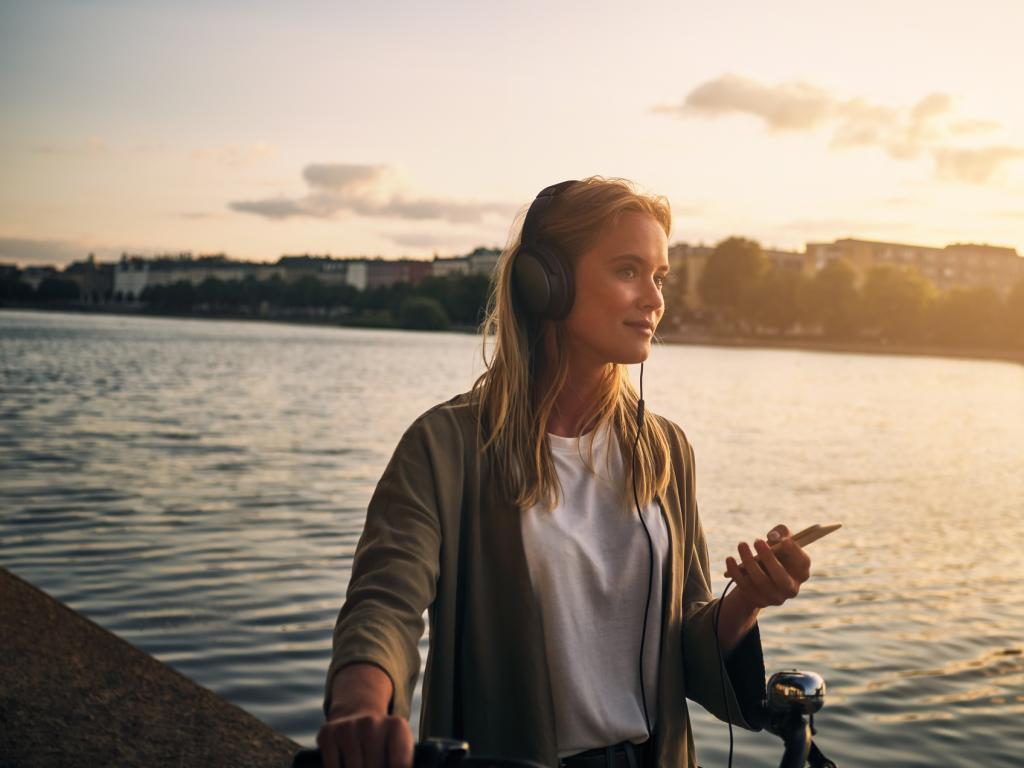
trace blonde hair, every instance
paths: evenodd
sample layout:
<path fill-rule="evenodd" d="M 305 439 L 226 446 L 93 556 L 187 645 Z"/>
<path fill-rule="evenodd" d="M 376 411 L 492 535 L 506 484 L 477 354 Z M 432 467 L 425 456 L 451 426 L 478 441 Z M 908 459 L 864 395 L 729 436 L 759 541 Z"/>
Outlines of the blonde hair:
<path fill-rule="evenodd" d="M 525 209 L 514 222 L 508 244 L 500 256 L 482 330 L 482 354 L 486 371 L 474 382 L 472 392 L 479 405 L 477 427 L 482 451 L 492 450 L 508 495 L 521 510 L 542 503 L 550 510 L 558 503 L 561 491 L 546 437 L 546 425 L 568 375 L 565 326 L 562 321 L 535 321 L 515 297 L 513 266 L 520 247 Z M 639 193 L 628 180 L 594 176 L 580 181 L 561 192 L 546 211 L 537 236 L 547 245 L 559 249 L 575 268 L 581 255 L 590 249 L 606 228 L 614 225 L 623 213 L 638 212 L 652 216 L 669 236 L 672 215 L 666 198 Z M 600 430 L 610 424 L 625 458 L 627 487 L 631 489 L 633 470 L 630 460 L 636 435 L 636 413 L 639 396 L 631 383 L 626 365 L 610 363 L 593 418 L 586 422 Z M 648 411 L 637 449 L 637 492 L 642 506 L 664 492 L 670 477 L 669 445 L 662 424 Z M 539 372 L 544 360 L 542 345 L 530 341 L 542 333 L 553 333 L 555 354 L 553 369 L 544 372 L 549 385 L 539 392 Z M 586 465 L 594 472 L 591 440 Z M 488 337 L 494 336 L 493 353 L 488 357 Z"/>

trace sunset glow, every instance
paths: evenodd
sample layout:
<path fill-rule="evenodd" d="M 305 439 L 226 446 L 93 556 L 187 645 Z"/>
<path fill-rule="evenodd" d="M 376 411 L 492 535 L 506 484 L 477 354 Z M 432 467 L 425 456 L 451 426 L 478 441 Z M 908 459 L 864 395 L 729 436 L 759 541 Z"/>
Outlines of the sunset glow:
<path fill-rule="evenodd" d="M 1024 251 L 1024 103 L 1019 97 L 1019 32 L 1024 26 L 1024 4 L 984 0 L 968 8 L 915 1 L 844 6 L 789 0 L 775 4 L 658 2 L 627 9 L 616 3 L 383 3 L 371 4 L 224 2 L 220 3 L 96 2 L 0 3 L 0 164 L 0 262 L 64 264 L 92 252 L 109 261 L 123 252 L 224 252 L 236 259 L 275 260 L 285 252 L 426 257 L 504 244 L 513 217 L 545 184 L 593 174 L 624 176 L 669 197 L 676 217 L 672 241 L 715 242 L 733 234 L 753 238 L 766 246 L 802 250 L 806 243 L 846 237 L 942 247 L 953 242 L 991 243 Z"/>

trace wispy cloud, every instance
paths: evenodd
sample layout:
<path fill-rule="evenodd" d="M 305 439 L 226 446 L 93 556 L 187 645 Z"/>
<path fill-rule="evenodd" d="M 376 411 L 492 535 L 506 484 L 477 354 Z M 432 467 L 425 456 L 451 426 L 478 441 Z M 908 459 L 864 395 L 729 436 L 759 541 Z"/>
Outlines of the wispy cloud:
<path fill-rule="evenodd" d="M 227 217 L 227 214 L 219 212 L 189 211 L 184 211 L 177 214 L 178 218 L 189 220 L 200 220 L 223 219 Z"/>
<path fill-rule="evenodd" d="M 308 188 L 307 194 L 300 197 L 281 196 L 254 200 L 229 202 L 229 209 L 279 220 L 294 217 L 331 218 L 343 212 L 362 216 L 416 220 L 438 220 L 458 224 L 477 223 L 492 215 L 508 219 L 517 210 L 517 206 L 499 202 L 472 202 L 420 195 L 405 191 L 397 173 L 390 166 L 349 164 L 309 164 L 303 171 L 303 178 Z"/>
<path fill-rule="evenodd" d="M 878 147 L 896 160 L 911 160 L 926 154 L 934 158 L 936 173 L 939 179 L 984 185 L 996 179 L 1006 164 L 1024 156 L 1024 148 L 1008 146 L 963 147 L 955 143 L 960 137 L 989 133 L 1003 128 L 999 122 L 957 115 L 954 99 L 949 94 L 938 92 L 928 94 L 908 108 L 873 103 L 861 97 L 843 99 L 819 86 L 804 82 L 767 84 L 731 72 L 695 87 L 680 104 L 654 106 L 653 111 L 685 118 L 713 118 L 730 114 L 748 114 L 760 119 L 770 133 L 801 132 L 828 130 L 831 134 L 830 147 L 836 150 L 863 147 Z"/>
<path fill-rule="evenodd" d="M 767 85 L 730 73 L 699 85 L 688 94 L 681 105 L 658 105 L 652 109 L 657 112 L 687 116 L 705 116 L 712 117 L 730 113 L 747 113 L 761 118 L 770 130 L 779 131 L 813 129 L 832 116 L 835 104 L 832 96 L 821 88 L 802 82 Z"/>
<path fill-rule="evenodd" d="M 15 263 L 21 265 L 64 265 L 72 261 L 85 259 L 88 254 L 87 247 L 67 241 L 0 237 L 0 262 Z"/>
<path fill-rule="evenodd" d="M 937 171 L 940 178 L 955 180 L 963 180 L 979 184 L 983 184 L 996 177 L 1008 162 L 1024 157 L 1024 148 L 1007 146 L 992 146 L 977 149 L 942 147 L 933 150 Z"/>

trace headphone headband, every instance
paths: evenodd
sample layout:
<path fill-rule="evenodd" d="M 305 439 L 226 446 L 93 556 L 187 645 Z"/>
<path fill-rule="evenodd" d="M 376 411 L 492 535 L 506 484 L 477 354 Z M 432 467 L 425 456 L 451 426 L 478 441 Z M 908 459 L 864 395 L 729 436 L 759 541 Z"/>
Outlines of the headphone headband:
<path fill-rule="evenodd" d="M 523 226 L 521 240 L 522 245 L 533 246 L 537 244 L 537 233 L 543 221 L 544 215 L 551 206 L 555 197 L 576 183 L 578 180 L 567 180 L 544 188 L 538 194 L 528 210 Z"/>

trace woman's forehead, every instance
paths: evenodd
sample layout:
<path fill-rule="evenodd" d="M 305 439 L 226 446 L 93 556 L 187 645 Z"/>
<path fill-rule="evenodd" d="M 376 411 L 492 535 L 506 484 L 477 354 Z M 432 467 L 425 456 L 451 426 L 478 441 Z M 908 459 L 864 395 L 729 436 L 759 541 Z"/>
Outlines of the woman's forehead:
<path fill-rule="evenodd" d="M 667 238 L 661 224 L 653 217 L 647 214 L 630 212 L 623 215 L 609 226 L 603 229 L 590 250 L 603 259 L 609 260 L 626 256 L 632 256 L 645 261 L 668 265 L 667 250 Z"/>

